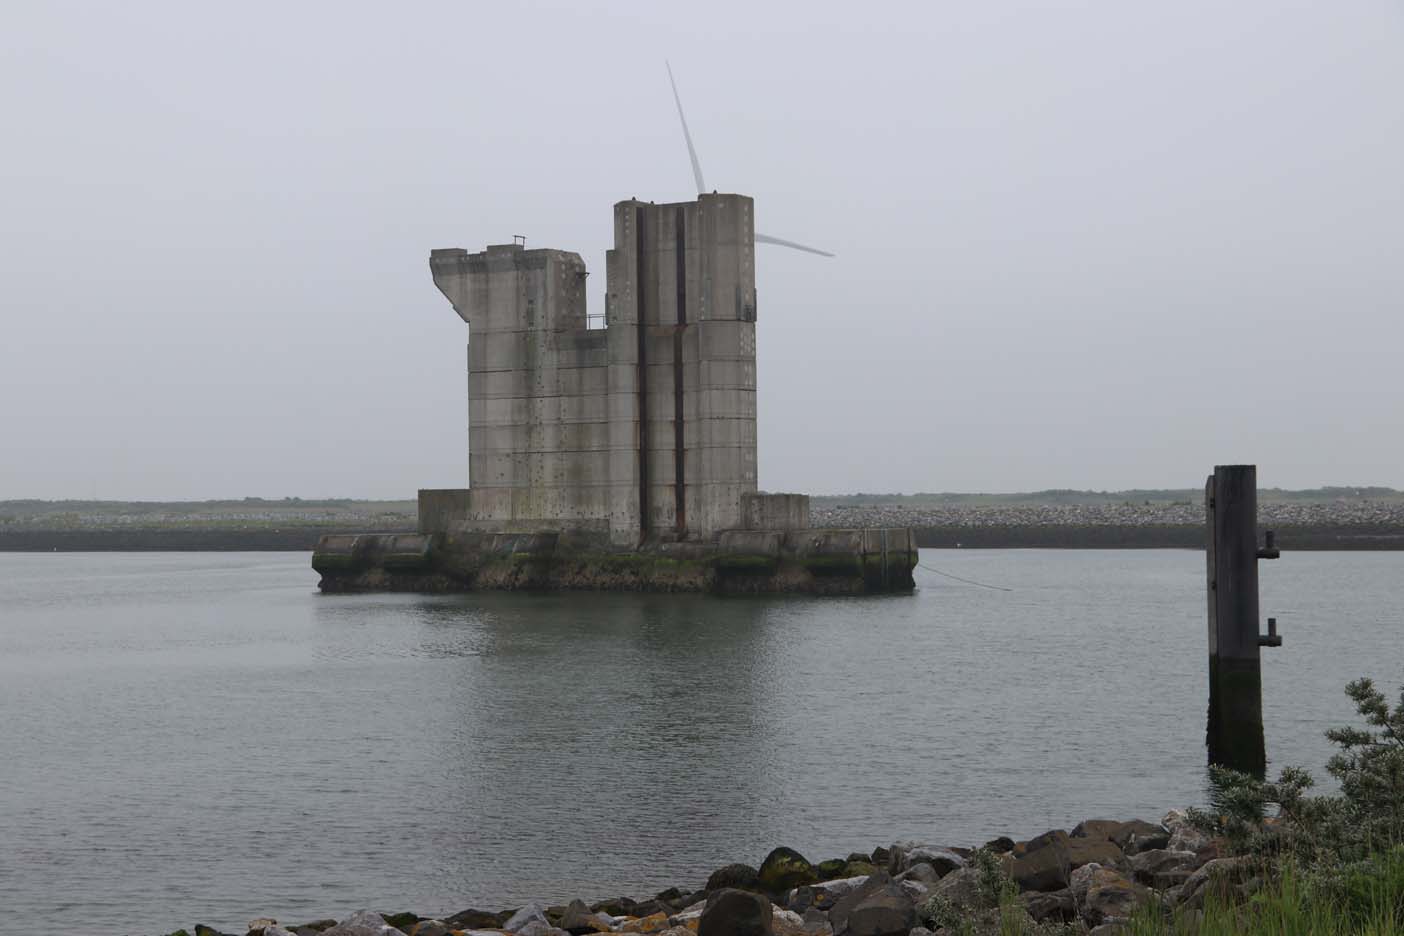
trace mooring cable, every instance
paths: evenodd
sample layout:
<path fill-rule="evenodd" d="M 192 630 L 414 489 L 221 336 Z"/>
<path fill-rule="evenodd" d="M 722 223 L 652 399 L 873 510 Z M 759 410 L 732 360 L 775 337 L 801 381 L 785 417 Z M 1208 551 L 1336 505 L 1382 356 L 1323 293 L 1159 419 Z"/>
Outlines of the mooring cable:
<path fill-rule="evenodd" d="M 1011 592 L 1015 589 L 985 583 L 961 577 L 918 562 L 918 567 L 945 577 L 961 582 L 989 589 L 1007 592 Z"/>

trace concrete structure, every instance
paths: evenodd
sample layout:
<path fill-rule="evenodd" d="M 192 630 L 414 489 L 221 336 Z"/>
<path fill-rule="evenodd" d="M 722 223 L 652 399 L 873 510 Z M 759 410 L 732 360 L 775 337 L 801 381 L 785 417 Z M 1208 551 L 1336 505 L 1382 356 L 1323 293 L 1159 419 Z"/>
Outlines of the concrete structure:
<path fill-rule="evenodd" d="M 468 326 L 469 488 L 420 491 L 419 531 L 436 550 L 480 557 L 459 572 L 482 588 L 482 567 L 527 542 L 538 566 L 547 536 L 551 555 L 607 556 L 668 554 L 670 561 L 705 563 L 704 583 L 648 573 L 636 587 L 716 587 L 717 570 L 757 570 L 800 590 L 840 590 L 833 581 L 808 587 L 803 555 L 839 578 L 849 574 L 848 590 L 910 588 L 916 541 L 907 530 L 884 531 L 874 540 L 859 531 L 810 531 L 807 496 L 761 494 L 757 488 L 754 204 L 748 196 L 713 193 L 689 202 L 662 205 L 629 200 L 614 206 L 614 247 L 607 253 L 605 327 L 592 329 L 586 306 L 586 269 L 578 254 L 515 244 L 491 246 L 476 254 L 457 248 L 431 252 L 432 279 Z M 379 544 L 358 547 L 340 540 L 323 543 L 324 587 L 372 585 L 364 575 L 347 580 L 348 558 L 361 549 L 360 570 L 379 567 L 373 557 L 404 554 Z M 585 587 L 546 575 L 526 576 L 536 586 Z M 753 576 L 746 589 L 764 590 Z"/>

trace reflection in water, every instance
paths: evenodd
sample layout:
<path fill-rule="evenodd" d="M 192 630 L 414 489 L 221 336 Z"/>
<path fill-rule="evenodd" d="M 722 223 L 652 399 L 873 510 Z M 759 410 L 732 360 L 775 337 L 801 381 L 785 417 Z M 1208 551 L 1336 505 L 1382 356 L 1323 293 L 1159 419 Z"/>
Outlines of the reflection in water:
<path fill-rule="evenodd" d="M 757 860 L 780 843 L 820 859 L 909 837 L 966 845 L 1000 834 L 1026 836 L 1093 816 L 1156 818 L 1165 808 L 1202 801 L 1205 662 L 1202 555 L 1190 552 L 972 552 L 944 553 L 939 564 L 965 576 L 1014 586 L 1007 594 L 930 579 L 914 597 L 788 600 L 656 595 L 317 595 L 303 555 L 0 556 L 0 750 L 7 754 L 0 791 L 0 897 L 10 914 L 84 932 L 168 931 L 196 919 L 231 930 L 258 912 L 296 921 L 368 906 L 431 912 L 697 886 L 720 863 Z M 1289 554 L 1262 574 L 1263 599 L 1290 619 L 1292 644 L 1264 661 L 1264 713 L 1271 759 L 1319 769 L 1330 753 L 1321 729 L 1352 720 L 1341 686 L 1359 674 L 1397 682 L 1404 666 L 1395 589 L 1404 571 L 1404 554 Z"/>

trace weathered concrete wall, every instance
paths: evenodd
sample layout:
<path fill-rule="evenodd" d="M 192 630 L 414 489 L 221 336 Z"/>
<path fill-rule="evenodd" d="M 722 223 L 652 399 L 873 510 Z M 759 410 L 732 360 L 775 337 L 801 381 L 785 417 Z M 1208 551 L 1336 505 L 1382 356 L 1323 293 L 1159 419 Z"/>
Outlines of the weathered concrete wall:
<path fill-rule="evenodd" d="M 608 348 L 605 334 L 587 330 L 583 263 L 577 254 L 554 250 L 527 250 L 519 245 L 497 245 L 475 255 L 462 250 L 436 250 L 430 255 L 434 281 L 471 328 L 468 350 L 469 410 L 469 477 L 472 493 L 460 528 L 495 529 L 576 524 L 589 528 L 608 518 L 611 472 L 608 445 Z"/>
<path fill-rule="evenodd" d="M 794 494 L 753 493 L 742 496 L 743 519 L 745 528 L 751 530 L 776 530 L 783 531 L 808 529 L 810 525 L 810 503 L 808 495 Z"/>
<path fill-rule="evenodd" d="M 418 493 L 418 532 L 424 534 L 446 533 L 466 529 L 469 520 L 471 493 L 469 489 L 421 489 Z"/>
<path fill-rule="evenodd" d="M 433 280 L 472 330 L 468 346 L 470 494 L 461 521 L 468 530 L 586 527 L 607 523 L 616 544 L 634 544 L 649 538 L 696 541 L 743 525 L 742 497 L 756 490 L 756 414 L 754 240 L 752 199 L 711 193 L 692 202 L 658 205 L 631 200 L 615 205 L 615 246 L 607 255 L 607 329 L 589 332 L 586 326 L 584 266 L 577 254 L 499 244 L 474 255 L 458 248 L 431 253 Z"/>
<path fill-rule="evenodd" d="M 754 241 L 753 201 L 745 196 L 711 194 L 686 203 L 657 204 L 628 201 L 615 205 L 615 247 L 607 255 L 608 315 L 610 326 L 612 414 L 626 415 L 632 402 L 633 423 L 612 425 L 611 432 L 618 442 L 632 438 L 643 455 L 632 478 L 639 491 L 631 506 L 626 500 L 611 520 L 621 542 L 631 534 L 703 539 L 741 525 L 741 496 L 756 490 L 756 417 Z"/>

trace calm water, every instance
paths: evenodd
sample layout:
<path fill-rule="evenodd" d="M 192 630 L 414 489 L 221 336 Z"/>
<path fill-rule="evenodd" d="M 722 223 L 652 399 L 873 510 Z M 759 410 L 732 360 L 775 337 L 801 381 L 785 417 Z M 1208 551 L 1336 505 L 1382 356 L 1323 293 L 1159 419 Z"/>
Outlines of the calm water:
<path fill-rule="evenodd" d="M 967 845 L 1000 834 L 1025 836 L 1094 816 L 1151 817 L 1201 798 L 1206 669 L 1202 554 L 1187 552 L 925 551 L 923 562 L 1014 591 L 972 588 L 919 569 L 916 596 L 818 601 L 621 595 L 318 596 L 306 554 L 0 554 L 0 929 L 47 920 L 46 932 L 158 932 L 200 920 L 232 930 L 264 912 L 285 920 L 339 915 L 362 906 L 441 913 L 542 899 L 650 894 L 666 885 L 699 885 L 709 870 L 729 861 L 757 862 L 773 845 L 790 844 L 816 860 L 910 837 Z M 1330 753 L 1320 731 L 1352 715 L 1340 687 L 1365 673 L 1393 687 L 1404 681 L 1404 553 L 1299 553 L 1264 565 L 1263 608 L 1279 617 L 1287 646 L 1266 653 L 1264 675 L 1269 757 L 1318 769 Z"/>

